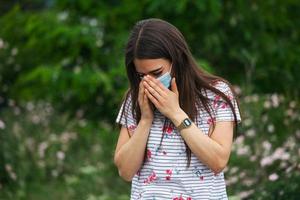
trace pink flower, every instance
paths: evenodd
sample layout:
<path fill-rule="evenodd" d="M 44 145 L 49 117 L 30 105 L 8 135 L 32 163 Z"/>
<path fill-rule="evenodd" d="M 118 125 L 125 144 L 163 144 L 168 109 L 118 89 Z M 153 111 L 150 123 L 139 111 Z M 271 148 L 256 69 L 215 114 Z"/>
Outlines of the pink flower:
<path fill-rule="evenodd" d="M 167 169 L 166 172 L 168 175 L 172 175 L 172 170 L 171 169 Z"/>
<path fill-rule="evenodd" d="M 216 118 L 214 116 L 213 118 L 209 118 L 207 121 L 207 124 L 211 125 L 212 123 L 216 121 Z"/>
<path fill-rule="evenodd" d="M 140 176 L 140 170 L 138 170 L 136 174 L 138 176 Z"/>
<path fill-rule="evenodd" d="M 131 132 L 135 130 L 136 128 L 136 126 L 135 125 L 131 125 L 129 126 L 128 127 L 129 131 L 131 131 Z"/>
<path fill-rule="evenodd" d="M 165 126 L 163 130 L 165 132 L 168 134 L 171 134 L 173 132 L 173 128 L 170 126 Z"/>
<path fill-rule="evenodd" d="M 213 107 L 216 108 L 221 107 L 219 108 L 225 109 L 223 108 L 229 107 L 229 104 L 226 104 L 228 103 L 224 101 L 226 100 L 222 101 L 221 100 L 221 96 L 217 95 L 216 95 L 213 102 Z M 228 96 L 226 96 L 230 99 L 232 99 L 232 97 Z"/>
<path fill-rule="evenodd" d="M 147 149 L 147 160 L 151 159 L 152 152 L 150 151 L 152 150 Z"/>

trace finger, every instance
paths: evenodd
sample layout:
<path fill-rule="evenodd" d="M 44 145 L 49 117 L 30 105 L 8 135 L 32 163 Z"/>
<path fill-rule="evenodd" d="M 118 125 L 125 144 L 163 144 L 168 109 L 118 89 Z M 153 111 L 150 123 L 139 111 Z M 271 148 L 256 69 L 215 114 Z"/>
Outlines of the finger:
<path fill-rule="evenodd" d="M 155 106 L 157 108 L 161 107 L 160 106 L 160 104 L 159 101 L 147 90 L 149 89 L 145 89 L 145 92 L 147 96 L 150 100 Z"/>
<path fill-rule="evenodd" d="M 144 82 L 145 87 L 152 95 L 153 96 L 159 101 L 163 100 L 162 99 L 162 96 L 151 86 L 147 83 L 149 82 Z"/>
<path fill-rule="evenodd" d="M 145 78 L 146 81 L 162 96 L 165 96 L 168 90 L 160 81 L 148 75 Z"/>
<path fill-rule="evenodd" d="M 144 93 L 143 98 L 144 98 L 144 102 L 147 103 L 148 103 L 148 98 L 146 94 L 147 93 Z"/>
<path fill-rule="evenodd" d="M 141 81 L 139 85 L 139 91 L 138 96 L 139 100 L 143 101 L 141 100 L 143 100 L 144 92 L 144 87 L 142 81 Z"/>

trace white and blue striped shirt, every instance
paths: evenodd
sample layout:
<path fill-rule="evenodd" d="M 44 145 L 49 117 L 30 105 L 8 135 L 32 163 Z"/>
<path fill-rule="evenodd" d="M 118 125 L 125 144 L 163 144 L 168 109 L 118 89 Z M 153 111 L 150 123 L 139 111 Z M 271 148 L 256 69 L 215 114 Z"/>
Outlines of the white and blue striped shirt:
<path fill-rule="evenodd" d="M 151 199 L 160 200 L 202 200 L 213 199 L 224 200 L 228 199 L 226 190 L 226 186 L 223 172 L 216 174 L 204 164 L 192 153 L 190 167 L 186 169 L 187 160 L 186 153 L 186 149 L 183 138 L 173 125 L 171 126 L 163 127 L 165 118 L 157 109 L 154 113 L 154 118 L 147 143 L 147 158 L 137 173 L 133 176 L 131 191 L 131 199 L 136 200 L 140 199 L 147 200 Z M 212 120 L 204 109 L 199 109 L 197 120 L 195 123 L 202 131 L 207 136 L 212 121 L 233 121 L 234 117 L 229 105 L 219 96 L 210 91 L 203 92 L 209 98 L 212 111 Z M 124 107 L 124 101 L 115 122 L 122 124 L 133 131 L 137 127 L 136 121 L 133 117 L 131 111 L 131 98 L 129 97 L 125 107 L 125 111 L 126 115 L 121 116 L 122 107 Z M 238 122 L 242 121 L 240 115 L 236 101 L 228 85 L 224 82 L 219 81 L 214 86 L 230 98 L 234 106 Z M 158 149 L 164 128 L 165 132 L 161 147 Z"/>

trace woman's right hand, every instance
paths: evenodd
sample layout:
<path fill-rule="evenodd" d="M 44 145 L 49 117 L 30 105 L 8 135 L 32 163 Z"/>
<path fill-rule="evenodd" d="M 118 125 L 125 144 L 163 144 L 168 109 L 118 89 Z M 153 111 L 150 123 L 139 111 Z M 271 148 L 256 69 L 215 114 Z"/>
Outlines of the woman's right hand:
<path fill-rule="evenodd" d="M 143 80 L 141 80 L 139 86 L 138 102 L 140 107 L 141 113 L 141 120 L 153 121 L 153 111 L 154 106 L 148 98 L 145 92 L 145 89 L 143 84 Z"/>

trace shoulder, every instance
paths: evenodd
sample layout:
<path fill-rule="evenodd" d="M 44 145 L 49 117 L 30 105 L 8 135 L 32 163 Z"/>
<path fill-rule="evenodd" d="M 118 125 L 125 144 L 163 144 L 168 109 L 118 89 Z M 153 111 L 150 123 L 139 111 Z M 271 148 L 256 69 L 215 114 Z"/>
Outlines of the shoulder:
<path fill-rule="evenodd" d="M 212 82 L 210 85 L 212 86 L 221 92 L 227 95 L 229 93 L 233 94 L 232 93 L 232 90 L 229 82 L 221 80 L 219 80 Z"/>

